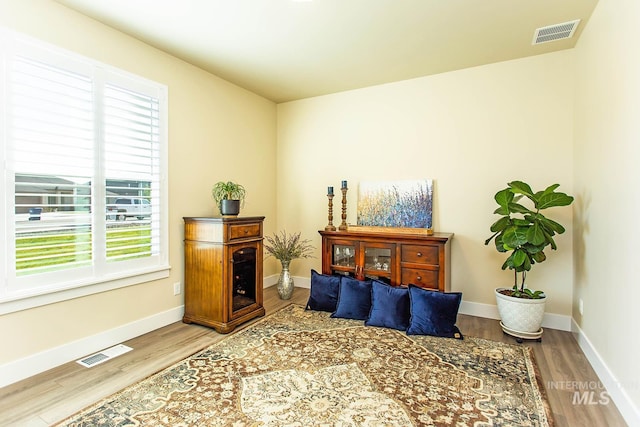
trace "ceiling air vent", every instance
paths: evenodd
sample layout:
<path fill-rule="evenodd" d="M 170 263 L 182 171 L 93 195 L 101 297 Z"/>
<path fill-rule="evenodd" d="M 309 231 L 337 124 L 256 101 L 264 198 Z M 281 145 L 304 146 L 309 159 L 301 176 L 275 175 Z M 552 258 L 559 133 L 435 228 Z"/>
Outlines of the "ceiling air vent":
<path fill-rule="evenodd" d="M 535 30 L 532 44 L 534 45 L 564 39 L 571 38 L 576 30 L 580 20 L 576 20 L 544 27 Z"/>

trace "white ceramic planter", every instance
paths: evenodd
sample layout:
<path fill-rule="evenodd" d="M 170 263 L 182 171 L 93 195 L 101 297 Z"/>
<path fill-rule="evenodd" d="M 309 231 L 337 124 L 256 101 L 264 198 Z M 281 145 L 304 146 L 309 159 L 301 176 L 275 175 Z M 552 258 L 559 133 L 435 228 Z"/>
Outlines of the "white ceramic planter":
<path fill-rule="evenodd" d="M 498 310 L 503 324 L 503 330 L 512 335 L 519 336 L 514 333 L 520 332 L 523 338 L 527 338 L 532 334 L 541 334 L 542 331 L 541 326 L 545 310 L 546 297 L 539 299 L 525 299 L 512 297 L 501 294 L 499 291 L 505 288 L 498 288 L 495 291 Z"/>

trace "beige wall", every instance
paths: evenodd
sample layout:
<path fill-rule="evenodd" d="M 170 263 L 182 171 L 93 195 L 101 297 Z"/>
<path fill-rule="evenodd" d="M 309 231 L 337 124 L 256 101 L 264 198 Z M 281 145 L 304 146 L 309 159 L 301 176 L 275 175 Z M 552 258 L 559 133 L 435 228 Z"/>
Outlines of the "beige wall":
<path fill-rule="evenodd" d="M 431 178 L 435 179 L 434 230 L 455 233 L 452 248 L 452 289 L 464 292 L 463 300 L 495 305 L 494 288 L 512 283 L 512 273 L 500 270 L 504 257 L 482 243 L 490 235 L 489 228 L 495 219 L 493 195 L 511 180 L 520 179 L 530 182 L 535 189 L 557 182 L 565 192 L 572 192 L 573 55 L 570 50 L 555 53 L 282 104 L 278 104 L 278 227 L 293 231 L 300 230 L 320 248 L 320 236 L 316 232 L 327 224 L 326 186 L 332 185 L 338 190 L 341 180 L 348 179 L 348 223 L 356 223 L 357 182 L 367 180 L 393 180 Z M 557 208 L 553 216 L 567 227 L 568 232 L 556 239 L 560 249 L 528 276 L 529 285 L 549 293 L 548 312 L 567 316 L 571 314 L 572 293 L 571 208 Z M 292 265 L 293 275 L 309 276 L 309 268 L 320 268 L 320 256 L 311 260 L 297 260 Z"/>
<path fill-rule="evenodd" d="M 275 180 L 276 108 L 274 103 L 227 82 L 72 11 L 51 1 L 29 0 L 0 0 L 0 25 L 7 27 L 114 66 L 167 85 L 169 90 L 169 225 L 171 274 L 167 279 L 1 316 L 2 345 L 0 364 L 9 362 L 179 307 L 183 302 L 182 295 L 173 296 L 172 284 L 183 280 L 183 216 L 211 216 L 218 213 L 210 196 L 210 187 L 218 180 L 236 179 L 247 187 L 248 197 L 243 215 L 266 215 L 265 231 L 270 232 L 275 228 Z"/>
<path fill-rule="evenodd" d="M 574 154 L 577 203 L 574 220 L 575 280 L 573 317 L 636 406 L 636 412 L 640 406 L 640 368 L 637 362 L 638 347 L 636 327 L 640 322 L 638 279 L 640 272 L 638 258 L 640 251 L 635 241 L 640 203 L 640 58 L 640 27 L 637 20 L 640 15 L 640 3 L 635 0 L 600 0 L 575 50 L 576 60 L 576 102 Z M 580 315 L 577 304 L 581 298 L 584 304 L 584 316 Z"/>

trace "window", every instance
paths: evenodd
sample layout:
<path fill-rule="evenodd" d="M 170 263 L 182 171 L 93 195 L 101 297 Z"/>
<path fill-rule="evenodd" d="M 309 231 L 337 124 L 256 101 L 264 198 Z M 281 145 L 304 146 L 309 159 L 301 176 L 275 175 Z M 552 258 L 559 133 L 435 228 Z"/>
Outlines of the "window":
<path fill-rule="evenodd" d="M 0 285 L 0 313 L 167 276 L 166 154 L 167 90 L 165 86 L 126 73 L 103 64 L 6 32 L 0 34 L 2 68 L 0 137 L 5 195 L 0 216 L 5 226 L 0 233 L 6 255 L 0 271 L 4 280 Z M 26 299 L 32 302 L 10 303 Z"/>

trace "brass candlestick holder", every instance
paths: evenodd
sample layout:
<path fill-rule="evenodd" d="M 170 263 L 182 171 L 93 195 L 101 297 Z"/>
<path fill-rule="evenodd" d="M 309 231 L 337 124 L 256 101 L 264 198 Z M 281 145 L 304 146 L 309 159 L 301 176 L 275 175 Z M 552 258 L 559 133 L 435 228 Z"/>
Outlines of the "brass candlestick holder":
<path fill-rule="evenodd" d="M 340 229 L 338 230 L 347 230 L 348 226 L 346 221 L 347 215 L 347 200 L 346 196 L 347 192 L 348 189 L 346 185 L 346 181 L 343 181 L 341 190 L 342 194 L 342 222 L 338 228 Z"/>
<path fill-rule="evenodd" d="M 327 194 L 328 200 L 328 224 L 325 228 L 326 231 L 335 231 L 336 229 L 332 222 L 333 220 L 333 201 L 334 196 L 332 187 L 330 187 L 329 194 Z"/>

